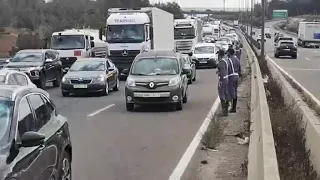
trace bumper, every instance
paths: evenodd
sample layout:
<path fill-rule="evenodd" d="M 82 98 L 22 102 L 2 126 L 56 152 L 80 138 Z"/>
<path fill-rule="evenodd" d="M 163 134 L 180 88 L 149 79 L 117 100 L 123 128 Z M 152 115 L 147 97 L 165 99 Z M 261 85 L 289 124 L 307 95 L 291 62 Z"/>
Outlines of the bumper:
<path fill-rule="evenodd" d="M 279 56 L 293 56 L 297 55 L 297 51 L 292 51 L 278 50 L 278 52 L 277 50 L 275 54 L 277 54 Z"/>
<path fill-rule="evenodd" d="M 61 83 L 61 88 L 62 92 L 72 93 L 76 93 L 82 94 L 86 93 L 101 92 L 105 90 L 104 88 L 106 87 L 105 84 L 69 84 Z M 78 85 L 84 85 L 87 87 L 74 87 Z"/>
<path fill-rule="evenodd" d="M 201 61 L 197 60 L 192 60 L 196 62 L 196 67 L 216 67 L 217 66 L 217 62 L 214 60 L 199 60 Z"/>
<path fill-rule="evenodd" d="M 125 94 L 126 102 L 129 103 L 141 105 L 148 104 L 171 104 L 176 103 L 182 100 L 182 91 L 180 87 L 179 86 L 175 87 L 171 87 L 159 88 L 152 90 L 142 87 L 127 87 L 126 85 L 125 90 Z M 151 94 L 153 95 L 151 97 L 150 93 Z M 147 98 L 146 94 L 147 95 L 149 96 Z"/>

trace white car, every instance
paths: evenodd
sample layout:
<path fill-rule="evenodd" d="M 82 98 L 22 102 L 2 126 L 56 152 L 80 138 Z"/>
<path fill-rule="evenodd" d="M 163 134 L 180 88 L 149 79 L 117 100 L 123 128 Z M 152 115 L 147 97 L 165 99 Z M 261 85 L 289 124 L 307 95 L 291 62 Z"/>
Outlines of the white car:
<path fill-rule="evenodd" d="M 229 47 L 229 46 L 228 42 L 224 41 L 216 41 L 216 46 L 220 48 L 218 49 L 221 49 L 225 51 L 227 51 Z"/>
<path fill-rule="evenodd" d="M 1 69 L 0 72 L 0 84 L 13 85 L 30 86 L 37 88 L 37 87 L 30 79 L 25 73 L 14 70 Z"/>
<path fill-rule="evenodd" d="M 257 42 L 260 42 L 262 38 L 262 36 L 263 35 L 259 34 L 257 40 Z M 267 39 L 265 35 L 264 37 L 264 42 L 266 42 L 266 38 Z"/>
<path fill-rule="evenodd" d="M 192 60 L 196 63 L 196 67 L 207 67 L 216 68 L 218 63 L 218 59 L 217 54 L 216 55 L 218 49 L 214 43 L 200 43 L 195 45 L 193 51 L 193 55 Z"/>
<path fill-rule="evenodd" d="M 228 45 L 232 45 L 233 43 L 233 39 L 230 37 L 225 36 L 221 37 L 218 41 L 222 41 L 227 42 Z"/>
<path fill-rule="evenodd" d="M 228 37 L 232 37 L 233 38 L 235 42 L 239 42 L 239 38 L 237 34 L 235 33 L 231 33 L 226 35 Z"/>

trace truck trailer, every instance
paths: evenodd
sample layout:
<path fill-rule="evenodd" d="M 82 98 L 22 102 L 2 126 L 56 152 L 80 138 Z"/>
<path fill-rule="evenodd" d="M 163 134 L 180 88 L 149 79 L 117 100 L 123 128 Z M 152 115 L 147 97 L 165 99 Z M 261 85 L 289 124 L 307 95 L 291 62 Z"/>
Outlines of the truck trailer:
<path fill-rule="evenodd" d="M 194 45 L 202 41 L 202 23 L 200 19 L 178 19 L 174 20 L 174 36 L 176 48 L 176 50 L 182 53 L 187 53 L 191 52 Z"/>
<path fill-rule="evenodd" d="M 137 8 L 133 9 L 121 8 L 112 8 L 108 10 L 109 16 L 108 16 L 105 29 L 106 40 L 108 47 L 108 56 L 118 68 L 122 77 L 127 75 L 122 71 L 126 69 L 130 69 L 132 63 L 134 59 L 139 53 L 153 49 L 166 50 L 170 49 L 175 50 L 174 43 L 174 34 L 173 27 L 174 19 L 172 14 L 154 7 L 147 7 L 145 8 Z M 100 40 L 102 37 L 103 32 L 100 32 Z"/>
<path fill-rule="evenodd" d="M 320 23 L 318 22 L 299 22 L 298 36 L 297 45 L 303 47 L 312 47 L 319 48 L 320 40 Z"/>

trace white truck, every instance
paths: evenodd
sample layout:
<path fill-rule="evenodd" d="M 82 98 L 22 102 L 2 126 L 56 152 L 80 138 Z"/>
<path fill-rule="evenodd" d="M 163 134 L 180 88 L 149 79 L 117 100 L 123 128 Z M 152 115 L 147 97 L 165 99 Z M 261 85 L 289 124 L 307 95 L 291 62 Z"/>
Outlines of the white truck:
<path fill-rule="evenodd" d="M 108 10 L 109 16 L 106 23 L 105 33 L 107 38 L 106 41 L 108 45 L 108 56 L 118 68 L 122 77 L 127 75 L 122 71 L 125 70 L 130 69 L 132 63 L 134 59 L 140 52 L 147 51 L 151 49 L 158 49 L 162 50 L 175 49 L 174 42 L 174 34 L 173 27 L 174 19 L 172 14 L 154 7 L 148 7 L 144 8 L 129 9 L 123 8 L 112 8 Z M 100 32 L 100 40 L 102 37 L 102 32 Z"/>
<path fill-rule="evenodd" d="M 50 48 L 58 51 L 64 72 L 67 72 L 70 67 L 76 60 L 80 58 L 95 57 L 106 57 L 108 51 L 107 48 L 107 43 L 99 39 L 99 30 L 89 29 L 71 29 L 58 32 L 53 32 L 50 43 Z"/>
<path fill-rule="evenodd" d="M 213 36 L 219 38 L 220 38 L 220 25 L 216 24 L 215 25 L 211 25 L 212 30 L 213 32 Z"/>
<path fill-rule="evenodd" d="M 233 26 L 238 26 L 239 25 L 239 21 L 238 20 L 234 20 L 233 22 Z"/>
<path fill-rule="evenodd" d="M 213 30 L 212 25 L 208 24 L 207 24 L 203 26 L 203 37 L 208 36 L 213 36 Z"/>
<path fill-rule="evenodd" d="M 187 53 L 191 52 L 194 45 L 202 41 L 202 24 L 201 20 L 197 19 L 177 19 L 175 20 L 174 21 L 174 36 L 176 48 L 176 50 L 182 53 Z"/>
<path fill-rule="evenodd" d="M 299 22 L 298 34 L 297 45 L 303 47 L 310 47 L 319 48 L 320 40 L 320 23 L 318 22 Z"/>

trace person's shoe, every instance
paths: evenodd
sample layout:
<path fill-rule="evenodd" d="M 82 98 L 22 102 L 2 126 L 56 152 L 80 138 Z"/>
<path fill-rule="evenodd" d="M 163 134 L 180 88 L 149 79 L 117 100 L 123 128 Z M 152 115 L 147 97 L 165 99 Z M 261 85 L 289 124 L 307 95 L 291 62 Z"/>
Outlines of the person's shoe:
<path fill-rule="evenodd" d="M 229 112 L 232 113 L 236 113 L 237 99 L 233 99 L 232 102 L 232 107 Z"/>

